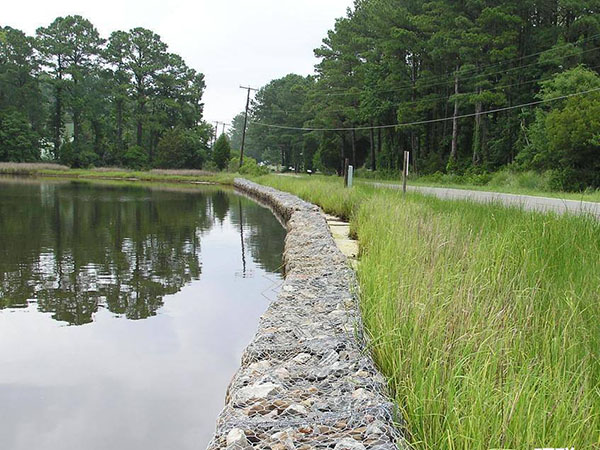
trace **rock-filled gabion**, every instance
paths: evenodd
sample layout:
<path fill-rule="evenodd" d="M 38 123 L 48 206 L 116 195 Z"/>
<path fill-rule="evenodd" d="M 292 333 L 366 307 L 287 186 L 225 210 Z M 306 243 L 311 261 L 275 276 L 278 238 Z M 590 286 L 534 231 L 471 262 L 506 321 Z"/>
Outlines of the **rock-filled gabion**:
<path fill-rule="evenodd" d="M 225 407 L 218 419 L 216 433 L 208 448 L 234 450 L 266 449 L 279 450 L 303 450 L 326 448 L 337 450 L 391 450 L 403 446 L 398 426 L 399 416 L 393 404 L 387 399 L 385 382 L 366 351 L 358 304 L 353 292 L 356 285 L 353 272 L 348 266 L 345 256 L 338 250 L 319 208 L 294 196 L 241 179 L 235 179 L 235 187 L 271 206 L 288 225 L 284 257 L 286 278 L 278 297 L 260 319 L 258 332 L 243 354 L 241 366 L 228 388 Z"/>

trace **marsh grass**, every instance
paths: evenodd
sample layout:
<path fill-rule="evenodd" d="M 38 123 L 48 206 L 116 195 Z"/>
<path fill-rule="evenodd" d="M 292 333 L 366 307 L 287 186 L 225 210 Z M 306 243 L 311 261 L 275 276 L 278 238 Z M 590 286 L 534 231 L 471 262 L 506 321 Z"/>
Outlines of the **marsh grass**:
<path fill-rule="evenodd" d="M 72 169 L 56 164 L 34 163 L 0 163 L 0 174 L 44 176 L 66 178 L 97 179 L 127 180 L 134 181 L 193 183 L 204 182 L 231 185 L 236 175 L 231 173 L 215 173 L 197 170 L 165 170 L 137 171 L 115 167 L 105 167 L 90 169 Z"/>
<path fill-rule="evenodd" d="M 364 322 L 372 338 L 372 353 L 388 381 L 406 422 L 406 433 L 416 449 L 518 449 L 548 447 L 600 448 L 600 290 L 600 224 L 590 217 L 544 215 L 501 206 L 442 200 L 361 186 L 346 191 L 339 180 L 307 180 L 271 176 L 259 181 L 293 193 L 322 206 L 325 211 L 353 219 L 351 225 L 360 240 L 361 260 L 358 273 Z"/>
<path fill-rule="evenodd" d="M 48 163 L 23 163 L 1 162 L 0 165 L 0 174 L 32 174 L 39 171 L 43 170 L 64 171 L 68 171 L 69 167 L 58 164 Z"/>
<path fill-rule="evenodd" d="M 153 174 L 164 175 L 184 176 L 199 177 L 213 176 L 217 173 L 201 170 L 187 169 L 153 169 L 149 172 Z"/>

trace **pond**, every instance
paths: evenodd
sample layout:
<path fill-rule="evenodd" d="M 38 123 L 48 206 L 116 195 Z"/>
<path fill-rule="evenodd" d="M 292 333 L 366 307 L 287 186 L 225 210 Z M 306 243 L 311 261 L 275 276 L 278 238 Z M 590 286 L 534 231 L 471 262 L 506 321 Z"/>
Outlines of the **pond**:
<path fill-rule="evenodd" d="M 255 333 L 259 318 L 275 296 L 282 281 L 281 263 L 285 230 L 268 209 L 232 191 L 213 187 L 146 186 L 87 182 L 0 178 L 0 449 L 83 449 L 202 449 L 209 443 L 228 385 L 239 364 L 242 351 Z"/>

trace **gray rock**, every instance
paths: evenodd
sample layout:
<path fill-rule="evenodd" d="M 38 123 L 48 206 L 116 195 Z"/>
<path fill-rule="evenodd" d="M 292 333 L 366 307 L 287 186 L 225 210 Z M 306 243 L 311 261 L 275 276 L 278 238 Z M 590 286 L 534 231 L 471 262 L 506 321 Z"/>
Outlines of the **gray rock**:
<path fill-rule="evenodd" d="M 366 450 L 366 447 L 361 443 L 352 438 L 343 438 L 335 445 L 334 450 Z"/>
<path fill-rule="evenodd" d="M 263 384 L 255 384 L 239 389 L 234 396 L 234 402 L 239 405 L 245 405 L 252 401 L 264 399 L 277 393 L 282 390 L 282 386 L 278 384 L 268 382 Z"/>
<path fill-rule="evenodd" d="M 233 428 L 227 435 L 226 442 L 227 446 L 227 450 L 250 450 L 253 448 L 247 439 L 244 431 L 238 428 Z"/>
<path fill-rule="evenodd" d="M 284 415 L 291 416 L 307 416 L 309 413 L 308 409 L 304 406 L 300 404 L 294 404 L 290 406 L 283 412 Z"/>

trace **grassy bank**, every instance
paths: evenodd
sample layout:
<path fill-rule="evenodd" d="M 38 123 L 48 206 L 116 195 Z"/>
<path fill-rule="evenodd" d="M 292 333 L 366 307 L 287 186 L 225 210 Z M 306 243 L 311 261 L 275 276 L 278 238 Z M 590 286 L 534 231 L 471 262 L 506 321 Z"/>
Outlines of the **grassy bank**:
<path fill-rule="evenodd" d="M 178 182 L 183 183 L 206 182 L 229 185 L 233 184 L 233 180 L 236 175 L 231 173 L 214 173 L 196 170 L 164 170 L 136 171 L 119 168 L 73 169 L 55 164 L 34 164 L 0 163 L 0 174 L 72 178 L 91 179 L 102 179 L 159 182 Z"/>
<path fill-rule="evenodd" d="M 389 382 L 406 421 L 409 440 L 418 449 L 520 449 L 544 447 L 600 448 L 600 332 L 600 294 L 598 290 L 600 267 L 600 224 L 586 217 L 544 215 L 496 206 L 448 201 L 361 186 L 345 191 L 338 179 L 310 179 L 269 176 L 258 181 L 296 194 L 323 207 L 328 212 L 350 218 L 361 245 L 361 263 L 358 271 L 364 320 L 373 340 L 373 354 Z"/>

